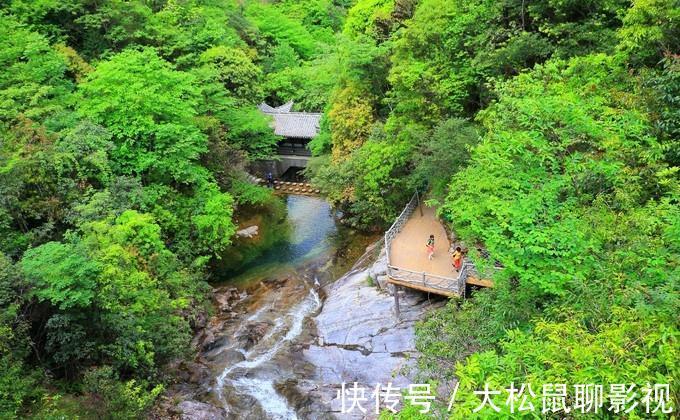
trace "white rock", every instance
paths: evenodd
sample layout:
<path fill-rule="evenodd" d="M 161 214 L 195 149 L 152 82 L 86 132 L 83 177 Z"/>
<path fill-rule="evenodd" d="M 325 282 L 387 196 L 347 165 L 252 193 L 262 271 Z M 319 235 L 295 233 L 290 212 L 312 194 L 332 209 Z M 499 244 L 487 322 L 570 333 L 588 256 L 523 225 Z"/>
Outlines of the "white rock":
<path fill-rule="evenodd" d="M 254 225 L 243 229 L 236 232 L 237 237 L 251 238 L 257 235 L 260 228 L 256 225 Z"/>

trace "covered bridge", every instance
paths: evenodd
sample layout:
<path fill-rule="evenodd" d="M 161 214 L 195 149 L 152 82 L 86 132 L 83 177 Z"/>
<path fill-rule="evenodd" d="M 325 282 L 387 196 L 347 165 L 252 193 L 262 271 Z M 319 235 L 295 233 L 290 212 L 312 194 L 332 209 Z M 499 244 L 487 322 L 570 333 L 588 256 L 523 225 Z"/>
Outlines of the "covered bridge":
<path fill-rule="evenodd" d="M 278 144 L 277 153 L 278 161 L 263 161 L 259 166 L 263 166 L 264 172 L 271 172 L 275 177 L 279 177 L 292 168 L 303 168 L 307 166 L 307 162 L 311 154 L 307 144 L 319 133 L 319 125 L 322 113 L 292 112 L 293 102 L 291 101 L 278 107 L 273 107 L 263 102 L 257 107 L 265 114 L 272 117 L 272 127 L 275 134 L 282 137 Z"/>

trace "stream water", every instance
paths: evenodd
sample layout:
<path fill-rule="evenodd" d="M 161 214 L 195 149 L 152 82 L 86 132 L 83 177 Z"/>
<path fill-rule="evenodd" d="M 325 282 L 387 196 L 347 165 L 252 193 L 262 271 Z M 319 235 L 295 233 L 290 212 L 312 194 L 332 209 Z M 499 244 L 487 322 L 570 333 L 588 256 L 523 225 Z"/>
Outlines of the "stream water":
<path fill-rule="evenodd" d="M 390 382 L 403 385 L 410 380 L 404 372 L 415 360 L 414 323 L 433 307 L 429 298 L 419 294 L 403 296 L 401 318 L 394 317 L 392 296 L 367 278 L 380 263 L 372 264 L 380 247 L 368 247 L 376 242 L 380 235 L 364 235 L 341 226 L 327 203 L 322 199 L 303 196 L 286 196 L 289 234 L 284 242 L 275 246 L 236 273 L 225 274 L 214 290 L 215 313 L 204 324 L 193 341 L 199 352 L 194 360 L 181 362 L 178 368 L 180 380 L 169 389 L 164 399 L 168 413 L 181 413 L 181 419 L 315 419 L 350 418 L 342 414 L 337 392 L 339 384 L 357 381 L 368 386 Z M 161 412 L 157 418 L 169 417 Z"/>
<path fill-rule="evenodd" d="M 223 311 L 211 319 L 209 327 L 215 339 L 205 347 L 201 356 L 210 373 L 204 399 L 214 405 L 226 408 L 228 412 L 241 418 L 255 418 L 290 419 L 297 418 L 295 410 L 281 392 L 287 381 L 294 380 L 305 373 L 295 370 L 304 369 L 304 365 L 293 360 L 300 342 L 314 332 L 310 318 L 319 312 L 323 303 L 321 286 L 337 278 L 365 249 L 369 242 L 376 239 L 339 226 L 330 207 L 324 200 L 311 196 L 286 196 L 287 216 L 291 231 L 286 241 L 269 250 L 216 288 L 218 300 L 221 293 L 230 293 L 231 299 L 236 298 L 229 306 L 229 311 Z M 235 286 L 238 290 L 238 296 L 234 291 Z"/>

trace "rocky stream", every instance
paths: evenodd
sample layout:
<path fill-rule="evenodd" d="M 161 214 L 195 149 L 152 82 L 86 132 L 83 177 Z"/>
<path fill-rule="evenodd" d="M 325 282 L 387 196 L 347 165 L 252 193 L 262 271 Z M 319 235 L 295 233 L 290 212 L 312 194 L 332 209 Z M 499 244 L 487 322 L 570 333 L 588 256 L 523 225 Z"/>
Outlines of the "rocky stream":
<path fill-rule="evenodd" d="M 378 383 L 404 386 L 413 380 L 415 360 L 414 324 L 428 312 L 444 302 L 419 293 L 402 292 L 400 318 L 395 317 L 393 292 L 386 282 L 386 260 L 379 236 L 365 236 L 341 227 L 327 203 L 318 197 L 287 196 L 288 217 L 292 230 L 288 243 L 267 252 L 241 273 L 214 287 L 215 314 L 207 320 L 194 339 L 197 356 L 178 365 L 179 381 L 168 388 L 158 410 L 163 416 L 185 419 L 298 419 L 355 418 L 342 412 L 338 391 L 342 383 L 357 382 L 369 390 Z M 357 411 L 356 418 L 376 418 L 369 409 L 366 414 Z"/>

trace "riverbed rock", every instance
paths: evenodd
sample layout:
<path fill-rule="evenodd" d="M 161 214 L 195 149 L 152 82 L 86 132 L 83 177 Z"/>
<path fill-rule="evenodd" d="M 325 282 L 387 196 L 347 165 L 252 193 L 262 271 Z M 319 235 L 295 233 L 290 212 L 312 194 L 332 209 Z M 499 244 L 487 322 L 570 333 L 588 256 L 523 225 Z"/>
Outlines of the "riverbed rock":
<path fill-rule="evenodd" d="M 269 288 L 275 288 L 277 289 L 282 287 L 291 279 L 287 278 L 269 278 L 262 280 L 261 284 Z"/>
<path fill-rule="evenodd" d="M 378 258 L 372 266 L 368 269 L 368 274 L 372 279 L 377 281 L 378 277 L 383 276 L 387 274 L 387 257 L 384 248 Z"/>
<path fill-rule="evenodd" d="M 203 310 L 197 313 L 197 314 L 194 318 L 190 318 L 190 324 L 192 328 L 192 329 L 197 330 L 204 328 L 207 324 L 208 319 L 206 314 Z"/>
<path fill-rule="evenodd" d="M 236 232 L 236 236 L 238 237 L 247 238 L 249 239 L 254 237 L 258 235 L 259 228 L 256 224 L 252 226 L 248 227 L 240 230 Z"/>
<path fill-rule="evenodd" d="M 388 285 L 388 278 L 390 278 L 386 275 L 379 275 L 378 277 L 377 275 L 376 281 L 378 285 L 381 289 L 386 290 Z"/>
<path fill-rule="evenodd" d="M 212 350 L 225 344 L 229 339 L 225 336 L 215 337 L 212 332 L 208 332 L 204 340 L 203 339 L 202 349 L 205 353 Z"/>
<path fill-rule="evenodd" d="M 204 402 L 190 400 L 180 402 L 177 406 L 177 412 L 179 413 L 182 420 L 221 420 L 226 418 L 226 412 L 225 410 Z"/>
<path fill-rule="evenodd" d="M 184 382 L 196 384 L 203 382 L 208 378 L 210 374 L 206 365 L 192 361 L 182 361 L 179 365 L 175 371 L 177 372 L 177 377 L 181 379 Z"/>
<path fill-rule="evenodd" d="M 225 312 L 231 312 L 234 304 L 239 301 L 243 298 L 241 292 L 237 288 L 232 287 L 228 288 L 216 290 L 215 294 L 215 300 L 220 311 Z"/>
<path fill-rule="evenodd" d="M 268 322 L 253 322 L 248 324 L 247 324 L 243 331 L 237 338 L 241 343 L 244 349 L 249 349 L 255 344 L 260 341 L 267 331 L 271 328 L 271 324 Z"/>
<path fill-rule="evenodd" d="M 309 389 L 315 400 L 327 405 L 327 412 L 339 413 L 339 401 L 336 394 L 340 384 L 357 382 L 368 390 L 378 383 L 404 387 L 412 381 L 416 356 L 414 328 L 415 322 L 423 318 L 428 311 L 445 304 L 445 299 L 437 298 L 428 299 L 425 294 L 409 291 L 401 291 L 401 315 L 398 319 L 394 312 L 394 298 L 388 294 L 365 281 L 366 277 L 382 270 L 374 264 L 367 269 L 354 271 L 326 287 L 327 298 L 321 312 L 315 319 L 318 337 L 316 342 L 304 350 L 304 358 L 316 367 L 317 376 L 314 381 L 318 387 Z M 314 412 L 323 408 L 315 407 Z"/>

